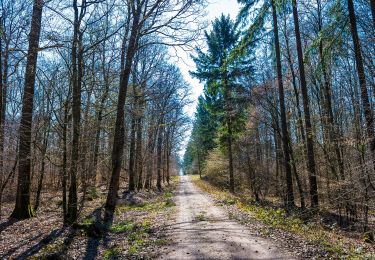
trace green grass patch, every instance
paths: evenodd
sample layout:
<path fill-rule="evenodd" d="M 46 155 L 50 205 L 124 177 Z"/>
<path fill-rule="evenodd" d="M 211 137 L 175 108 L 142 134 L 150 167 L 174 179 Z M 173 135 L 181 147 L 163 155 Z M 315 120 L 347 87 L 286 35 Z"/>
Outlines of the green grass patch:
<path fill-rule="evenodd" d="M 164 239 L 158 239 L 152 242 L 157 246 L 163 246 L 168 245 L 169 241 L 168 243 L 168 240 Z"/>
<path fill-rule="evenodd" d="M 164 194 L 164 198 L 168 199 L 173 197 L 173 194 L 170 192 L 165 192 Z"/>
<path fill-rule="evenodd" d="M 128 241 L 130 246 L 129 245 L 128 254 L 130 256 L 134 256 L 138 254 L 140 249 L 141 248 L 149 243 L 149 235 L 152 231 L 152 225 L 150 220 L 148 219 L 144 219 L 140 224 L 134 225 L 134 227 L 131 231 L 127 236 Z"/>
<path fill-rule="evenodd" d="M 342 235 L 338 234 L 333 231 L 326 230 L 321 224 L 314 222 L 310 224 L 306 224 L 296 215 L 287 215 L 284 209 L 251 204 L 249 198 L 247 198 L 232 194 L 227 191 L 222 190 L 197 177 L 193 176 L 192 179 L 194 184 L 203 190 L 213 195 L 215 199 L 221 204 L 234 205 L 240 210 L 247 213 L 252 218 L 261 222 L 267 226 L 261 229 L 261 233 L 266 236 L 270 235 L 272 233 L 271 229 L 279 229 L 302 236 L 311 243 L 323 246 L 330 256 L 335 258 L 364 259 L 370 259 L 374 257 L 373 253 L 366 253 L 365 248 L 360 245 L 355 243 L 349 239 Z"/>
<path fill-rule="evenodd" d="M 82 221 L 78 223 L 79 225 L 83 226 L 87 226 L 91 225 L 95 222 L 95 218 L 93 217 L 84 217 L 86 218 L 82 219 Z"/>
<path fill-rule="evenodd" d="M 41 252 L 42 258 L 43 259 L 44 259 L 43 256 L 54 254 L 64 251 L 66 247 L 63 242 L 64 241 L 55 241 L 55 243 L 53 243 L 49 244 L 42 248 Z M 37 258 L 35 259 L 39 259 L 41 258 Z"/>
<path fill-rule="evenodd" d="M 109 230 L 110 232 L 115 233 L 120 233 L 129 232 L 133 230 L 134 228 L 134 224 L 130 221 L 123 221 L 112 225 Z"/>
<path fill-rule="evenodd" d="M 119 214 L 124 213 L 128 211 L 142 211 L 140 210 L 146 211 L 150 211 L 154 209 L 155 209 L 156 206 L 152 203 L 151 203 L 146 202 L 139 205 L 118 205 L 116 208 L 116 214 Z"/>
<path fill-rule="evenodd" d="M 105 250 L 103 254 L 103 258 L 106 260 L 116 259 L 120 259 L 119 258 L 121 252 L 120 248 L 116 247 L 113 248 Z"/>
<path fill-rule="evenodd" d="M 171 207 L 176 206 L 176 204 L 173 200 L 172 198 L 167 198 L 164 202 L 164 204 L 163 202 L 164 207 Z"/>
<path fill-rule="evenodd" d="M 87 190 L 86 195 L 86 200 L 91 201 L 95 200 L 96 199 L 100 198 L 100 194 L 97 188 L 95 187 L 91 187 Z"/>

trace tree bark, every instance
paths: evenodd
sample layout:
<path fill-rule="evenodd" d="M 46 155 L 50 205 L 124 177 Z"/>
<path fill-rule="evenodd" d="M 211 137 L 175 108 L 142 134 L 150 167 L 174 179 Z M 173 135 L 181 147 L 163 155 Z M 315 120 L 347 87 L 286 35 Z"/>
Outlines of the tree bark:
<path fill-rule="evenodd" d="M 135 162 L 137 166 L 137 174 L 138 178 L 137 183 L 137 189 L 142 191 L 144 183 L 143 176 L 143 167 L 142 148 L 142 142 L 143 138 L 142 134 L 143 130 L 143 122 L 142 118 L 143 116 L 139 114 L 137 120 L 137 128 L 136 147 L 136 155 Z M 140 111 L 138 112 L 142 113 L 143 109 L 142 107 L 141 100 L 139 106 Z"/>
<path fill-rule="evenodd" d="M 162 189 L 162 184 L 161 186 L 162 178 L 161 172 L 162 162 L 162 151 L 163 133 L 163 119 L 161 119 L 158 128 L 159 128 L 158 130 L 157 149 L 157 188 L 160 192 Z"/>
<path fill-rule="evenodd" d="M 153 124 L 154 120 L 152 118 L 149 127 L 148 135 L 147 150 L 147 160 L 148 158 L 147 165 L 147 171 L 146 176 L 145 187 L 146 189 L 150 189 L 152 186 L 152 174 L 153 166 L 152 168 L 153 161 L 153 157 L 155 145 L 155 140 L 158 132 L 156 128 L 155 130 Z"/>
<path fill-rule="evenodd" d="M 124 126 L 124 108 L 128 86 L 134 55 L 138 44 L 139 30 L 139 22 L 141 9 L 140 11 L 138 7 L 134 14 L 132 26 L 129 41 L 127 48 L 125 59 L 121 59 L 126 61 L 124 67 L 121 72 L 121 76 L 117 106 L 117 111 L 112 152 L 112 171 L 108 194 L 105 207 L 107 212 L 106 218 L 110 218 L 116 205 L 117 194 L 119 187 L 119 182 L 123 151 L 124 147 L 124 135 L 125 131 Z M 123 44 L 123 45 L 125 49 L 125 44 Z M 126 38 L 123 40 L 126 41 Z"/>
<path fill-rule="evenodd" d="M 36 74 L 36 69 L 41 28 L 42 12 L 44 1 L 42 0 L 34 0 L 29 38 L 29 46 L 25 74 L 25 78 L 22 107 L 21 120 L 19 130 L 19 161 L 18 180 L 16 200 L 16 204 L 11 216 L 12 218 L 21 219 L 29 218 L 35 216 L 31 206 L 30 197 L 30 190 L 31 180 L 30 176 L 31 164 L 30 157 L 31 159 L 31 148 L 33 108 L 35 82 Z"/>
<path fill-rule="evenodd" d="M 64 108 L 64 119 L 62 127 L 62 150 L 63 154 L 61 171 L 62 183 L 62 196 L 63 218 L 63 222 L 64 226 L 68 226 L 67 211 L 67 182 L 68 178 L 67 169 L 67 135 L 68 121 L 69 105 L 69 101 L 68 99 L 65 103 Z"/>
<path fill-rule="evenodd" d="M 34 211 L 37 211 L 38 208 L 40 203 L 40 198 L 43 185 L 43 180 L 45 172 L 45 157 L 47 150 L 49 134 L 48 135 L 49 127 L 49 122 L 46 122 L 47 124 L 45 131 L 43 135 L 43 141 L 41 153 L 41 158 L 42 156 L 41 163 L 41 167 L 37 190 L 34 207 Z M 47 108 L 47 113 L 49 112 Z"/>
<path fill-rule="evenodd" d="M 135 189 L 135 170 L 134 172 L 135 164 L 135 143 L 136 127 L 136 123 L 135 114 L 133 111 L 131 122 L 131 126 L 130 145 L 129 159 L 128 172 L 129 179 L 128 182 L 128 190 L 130 191 L 134 191 Z M 134 110 L 134 105 L 133 108 Z"/>
<path fill-rule="evenodd" d="M 293 15 L 295 31 L 298 60 L 300 76 L 301 89 L 303 100 L 304 113 L 305 117 L 306 138 L 307 160 L 307 166 L 309 174 L 310 191 L 311 207 L 317 209 L 319 206 L 318 189 L 316 171 L 314 152 L 313 133 L 310 114 L 310 108 L 309 99 L 306 80 L 304 64 L 303 57 L 302 45 L 299 26 L 299 22 L 297 6 L 296 0 L 293 0 Z"/>
<path fill-rule="evenodd" d="M 276 61 L 279 95 L 280 111 L 281 121 L 282 135 L 282 139 L 284 155 L 284 164 L 286 175 L 286 188 L 287 186 L 286 195 L 286 205 L 289 209 L 295 206 L 294 201 L 293 185 L 292 176 L 292 171 L 290 161 L 289 136 L 287 126 L 287 122 L 285 108 L 285 100 L 283 82 L 282 75 L 281 60 L 279 39 L 278 30 L 278 25 L 276 9 L 275 5 L 274 0 L 272 0 L 273 28 L 274 37 L 275 45 Z"/>
<path fill-rule="evenodd" d="M 352 0 L 348 0 L 349 19 L 351 27 L 351 31 L 354 48 L 356 65 L 359 81 L 361 92 L 362 103 L 366 124 L 367 135 L 370 143 L 370 149 L 372 154 L 373 160 L 373 166 L 375 170 L 375 145 L 374 124 L 373 111 L 372 111 L 369 99 L 367 90 L 366 81 L 362 56 L 360 43 L 358 35 L 356 18 L 353 1 Z"/>
<path fill-rule="evenodd" d="M 68 197 L 67 224 L 73 224 L 77 219 L 78 215 L 77 192 L 77 175 L 79 159 L 79 146 L 80 132 L 81 110 L 81 86 L 83 73 L 82 68 L 83 64 L 82 49 L 81 45 L 82 41 L 82 34 L 80 31 L 80 21 L 77 0 L 73 0 L 74 18 L 74 27 L 71 57 L 72 57 L 72 99 L 73 97 L 72 106 L 72 146 L 71 155 L 70 178 L 70 184 Z"/>

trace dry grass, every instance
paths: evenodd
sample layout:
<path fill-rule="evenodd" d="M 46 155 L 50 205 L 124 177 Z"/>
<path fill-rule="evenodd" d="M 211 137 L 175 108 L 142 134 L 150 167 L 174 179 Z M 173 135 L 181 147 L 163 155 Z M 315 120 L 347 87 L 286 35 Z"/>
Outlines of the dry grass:
<path fill-rule="evenodd" d="M 328 229 L 317 221 L 306 222 L 296 215 L 287 215 L 283 209 L 263 206 L 253 203 L 242 195 L 234 195 L 226 191 L 216 187 L 204 180 L 200 180 L 198 176 L 193 176 L 192 180 L 199 188 L 211 194 L 218 203 L 235 206 L 239 210 L 251 219 L 260 222 L 272 229 L 266 229 L 264 235 L 269 237 L 269 230 L 276 229 L 296 235 L 302 239 L 307 240 L 309 243 L 318 245 L 324 248 L 330 257 L 337 258 L 362 259 L 375 259 L 375 245 L 364 242 L 362 237 L 353 238 L 347 236 L 334 227 Z"/>

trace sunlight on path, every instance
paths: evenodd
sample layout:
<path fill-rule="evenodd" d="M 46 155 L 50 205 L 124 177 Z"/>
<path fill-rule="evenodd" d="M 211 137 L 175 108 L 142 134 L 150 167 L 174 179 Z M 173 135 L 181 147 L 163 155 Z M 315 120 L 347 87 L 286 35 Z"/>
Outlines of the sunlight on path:
<path fill-rule="evenodd" d="M 176 222 L 169 227 L 168 235 L 173 239 L 174 243 L 168 248 L 168 252 L 159 259 L 291 259 L 292 257 L 278 249 L 272 242 L 260 237 L 251 235 L 247 228 L 228 218 L 227 214 L 220 208 L 214 205 L 213 201 L 205 194 L 194 186 L 190 180 L 190 176 L 181 176 L 178 192 L 176 198 L 178 209 Z"/>

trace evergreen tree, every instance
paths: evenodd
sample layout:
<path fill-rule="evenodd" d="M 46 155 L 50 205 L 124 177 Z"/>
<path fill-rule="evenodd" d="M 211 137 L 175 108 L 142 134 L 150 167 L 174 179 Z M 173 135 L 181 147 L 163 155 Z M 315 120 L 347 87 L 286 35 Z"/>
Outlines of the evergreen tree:
<path fill-rule="evenodd" d="M 238 83 L 239 78 L 250 75 L 252 70 L 248 54 L 238 59 L 230 60 L 230 54 L 239 42 L 240 34 L 234 22 L 227 16 L 222 15 L 220 18 L 216 18 L 212 25 L 213 28 L 210 33 L 206 33 L 206 41 L 208 48 L 207 52 L 197 49 L 198 56 L 192 58 L 196 64 L 197 70 L 191 74 L 206 83 L 205 90 L 207 94 L 212 97 L 212 101 L 208 106 L 210 113 L 215 114 L 220 124 L 220 128 L 218 134 L 220 146 L 226 150 L 229 162 L 229 181 L 230 191 L 234 193 L 234 178 L 233 155 L 232 147 L 235 136 L 244 127 L 244 117 L 243 100 L 244 86 Z"/>

